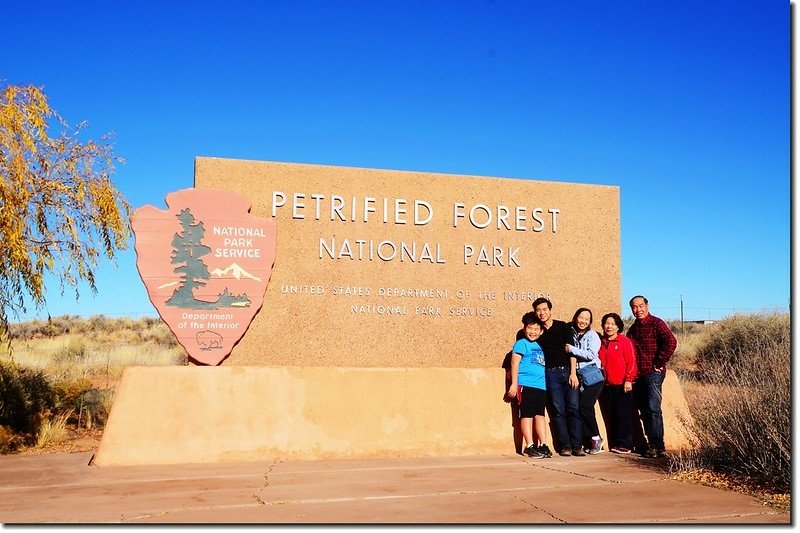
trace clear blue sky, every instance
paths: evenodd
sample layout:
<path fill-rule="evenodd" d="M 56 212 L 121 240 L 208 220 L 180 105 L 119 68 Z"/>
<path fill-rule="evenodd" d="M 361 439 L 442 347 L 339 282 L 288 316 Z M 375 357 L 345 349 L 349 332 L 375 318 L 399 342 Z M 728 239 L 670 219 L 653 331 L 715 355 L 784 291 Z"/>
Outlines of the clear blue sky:
<path fill-rule="evenodd" d="M 790 295 L 790 3 L 771 1 L 562 2 L 526 1 L 299 1 L 247 2 L 7 2 L 0 38 L 0 79 L 8 83 L 43 85 L 52 105 L 72 124 L 88 119 L 90 137 L 116 131 L 116 153 L 128 161 L 116 172 L 116 183 L 135 208 L 149 203 L 163 208 L 165 193 L 193 186 L 193 157 L 206 156 L 536 179 L 620 186 L 621 198 L 623 302 L 638 292 L 649 296 L 652 311 L 667 318 L 678 317 L 681 294 L 688 319 L 717 318 L 735 310 L 787 309 Z M 97 297 L 83 287 L 80 302 L 51 286 L 46 310 L 31 315 L 156 315 L 136 272 L 132 245 L 113 266 L 99 270 Z"/>

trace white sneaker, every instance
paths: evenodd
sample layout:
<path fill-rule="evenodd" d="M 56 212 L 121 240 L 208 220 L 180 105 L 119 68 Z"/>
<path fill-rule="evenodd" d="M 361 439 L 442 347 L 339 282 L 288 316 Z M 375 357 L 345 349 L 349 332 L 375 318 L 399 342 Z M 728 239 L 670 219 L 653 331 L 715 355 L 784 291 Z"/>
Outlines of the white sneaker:
<path fill-rule="evenodd" d="M 592 441 L 592 447 L 588 450 L 587 451 L 588 454 L 596 454 L 600 453 L 604 451 L 603 446 L 604 442 L 602 438 L 600 438 L 600 439 Z"/>

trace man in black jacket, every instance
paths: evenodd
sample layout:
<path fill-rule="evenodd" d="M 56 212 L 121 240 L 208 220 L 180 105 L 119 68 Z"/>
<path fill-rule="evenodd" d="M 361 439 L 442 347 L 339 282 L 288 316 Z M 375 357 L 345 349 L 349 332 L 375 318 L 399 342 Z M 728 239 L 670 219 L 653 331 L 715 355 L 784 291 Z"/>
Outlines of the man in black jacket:
<path fill-rule="evenodd" d="M 574 343 L 571 329 L 567 323 L 552 318 L 552 304 L 549 299 L 542 297 L 535 299 L 532 306 L 545 331 L 537 341 L 544 351 L 545 356 L 547 399 L 548 412 L 559 443 L 559 454 L 563 456 L 585 456 L 582 447 L 582 428 L 579 413 L 579 383 L 576 367 L 576 358 L 568 352 L 567 345 Z"/>

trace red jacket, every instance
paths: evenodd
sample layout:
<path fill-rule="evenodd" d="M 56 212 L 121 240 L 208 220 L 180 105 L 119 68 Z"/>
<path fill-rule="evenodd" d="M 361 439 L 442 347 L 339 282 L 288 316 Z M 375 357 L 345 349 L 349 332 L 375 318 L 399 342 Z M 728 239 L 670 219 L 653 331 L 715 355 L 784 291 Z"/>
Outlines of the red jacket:
<path fill-rule="evenodd" d="M 631 340 L 623 334 L 619 334 L 613 341 L 602 339 L 601 346 L 598 354 L 604 371 L 606 376 L 606 382 L 610 385 L 622 385 L 626 381 L 633 382 L 637 375 L 637 368 L 635 348 Z"/>

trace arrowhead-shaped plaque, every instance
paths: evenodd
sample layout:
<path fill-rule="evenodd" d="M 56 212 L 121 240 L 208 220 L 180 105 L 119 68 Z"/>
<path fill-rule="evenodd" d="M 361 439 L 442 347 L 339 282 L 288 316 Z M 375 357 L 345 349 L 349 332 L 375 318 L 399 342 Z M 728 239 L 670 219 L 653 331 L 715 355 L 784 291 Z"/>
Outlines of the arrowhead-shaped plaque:
<path fill-rule="evenodd" d="M 228 190 L 195 188 L 169 193 L 166 198 L 167 210 L 146 206 L 134 210 L 132 219 L 138 270 L 146 287 L 149 297 L 159 314 L 195 362 L 217 366 L 230 354 L 234 346 L 242 337 L 262 305 L 276 255 L 276 222 L 270 219 L 250 215 L 251 202 L 247 198 Z"/>

